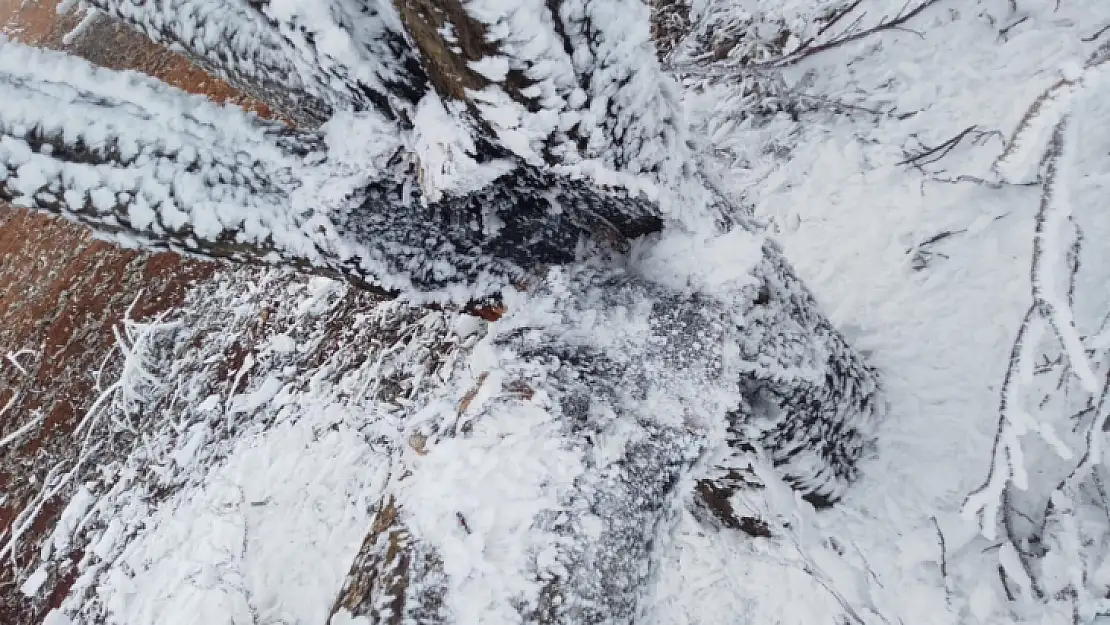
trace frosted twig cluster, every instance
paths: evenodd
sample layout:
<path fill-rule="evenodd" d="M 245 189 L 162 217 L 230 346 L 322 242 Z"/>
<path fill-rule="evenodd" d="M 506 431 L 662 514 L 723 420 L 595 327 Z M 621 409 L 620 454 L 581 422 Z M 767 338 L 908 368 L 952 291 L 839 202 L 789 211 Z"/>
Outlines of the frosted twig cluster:
<path fill-rule="evenodd" d="M 1098 81 L 1108 57 L 1100 49 L 1083 67 L 1065 68 L 1063 77 L 1041 94 L 1027 110 L 991 171 L 1005 183 L 1039 182 L 1042 190 L 1035 222 L 1030 272 L 1031 302 L 1018 328 L 1000 391 L 998 424 L 987 479 L 965 500 L 964 515 L 977 521 L 984 536 L 993 540 L 1001 527 L 1004 533 L 998 562 L 1010 598 L 1068 599 L 1075 623 L 1080 623 L 1097 612 L 1087 587 L 1087 565 L 1083 561 L 1075 510 L 1085 484 L 1098 477 L 1095 472 L 1103 460 L 1104 436 L 1110 412 L 1109 387 L 1095 359 L 1099 341 L 1081 337 L 1073 312 L 1084 232 L 1074 218 L 1071 191 L 1077 138 L 1074 101 Z M 1036 373 L 1036 361 L 1046 334 L 1052 335 L 1060 351 L 1066 377 L 1074 378 L 1083 392 L 1098 401 L 1086 413 L 1094 416 L 1082 422 L 1084 449 L 1074 467 L 1050 494 L 1041 526 L 1035 530 L 1035 540 L 1048 548 L 1047 555 L 1032 553 L 1014 530 L 1013 488 L 1023 492 L 1030 486 L 1021 437 L 1034 432 L 1065 462 L 1076 456 L 1048 422 L 1034 416 L 1025 401 Z M 1039 168 L 1030 166 L 1039 157 Z"/>

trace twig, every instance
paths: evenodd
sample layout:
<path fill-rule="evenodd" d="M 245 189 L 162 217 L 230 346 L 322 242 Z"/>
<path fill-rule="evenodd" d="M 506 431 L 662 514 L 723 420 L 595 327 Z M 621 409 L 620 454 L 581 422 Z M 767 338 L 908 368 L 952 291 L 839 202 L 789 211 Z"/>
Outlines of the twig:
<path fill-rule="evenodd" d="M 922 150 L 916 154 L 909 156 L 895 165 L 911 165 L 916 168 L 920 168 L 925 165 L 934 163 L 942 159 L 956 147 L 962 140 L 970 135 L 975 135 L 972 141 L 979 141 L 982 137 L 1000 133 L 996 131 L 986 132 L 978 130 L 976 125 L 971 125 L 938 145 L 931 147 L 922 144 Z"/>
<path fill-rule="evenodd" d="M 946 598 L 946 604 L 951 608 L 951 588 L 948 570 L 948 566 L 946 540 L 942 529 L 935 514 L 931 519 L 935 527 L 938 538 L 940 549 L 940 562 L 939 562 Z"/>
<path fill-rule="evenodd" d="M 1041 183 L 1040 179 L 1027 182 L 1012 182 L 997 180 L 988 180 L 977 176 L 969 175 L 960 175 L 954 178 L 947 178 L 939 176 L 931 176 L 926 180 L 946 184 L 955 184 L 968 183 L 975 184 L 992 189 L 999 189 L 1007 187 L 1028 187 L 1039 186 Z"/>
<path fill-rule="evenodd" d="M 1056 490 L 1063 491 L 1068 488 L 1077 488 L 1080 481 L 1096 466 L 1103 461 L 1103 432 L 1110 418 L 1110 373 L 1108 373 L 1098 400 L 1096 417 L 1088 428 L 1085 437 L 1085 450 L 1084 454 L 1070 473 L 1061 481 Z"/>
<path fill-rule="evenodd" d="M 1002 565 L 998 565 L 997 569 L 1001 582 L 1002 587 L 1006 595 L 1008 601 L 1013 602 L 1017 599 L 1010 587 L 1008 577 L 1003 566 Z"/>
<path fill-rule="evenodd" d="M 912 253 L 915 251 L 920 251 L 926 247 L 956 235 L 969 232 L 967 228 L 942 231 L 929 237 L 917 244 L 907 249 L 906 254 Z M 998 221 L 1009 215 L 1009 212 L 993 217 L 992 221 Z"/>
<path fill-rule="evenodd" d="M 1 448 L 14 441 L 37 426 L 43 421 L 44 415 L 39 413 L 22 426 L 10 434 L 0 440 L 0 448 Z M 15 401 L 16 395 L 3 410 L 0 410 L 0 416 Z"/>
<path fill-rule="evenodd" d="M 1079 421 L 1080 421 L 1092 413 L 1098 408 L 1092 402 L 1082 409 L 1072 415 L 1070 419 L 1077 422 L 1075 427 L 1078 428 L 1079 426 Z"/>
<path fill-rule="evenodd" d="M 1104 481 L 1100 474 L 1101 465 L 1098 465 L 1093 468 L 1092 474 L 1093 480 L 1100 497 L 1104 513 L 1106 515 L 1108 523 L 1110 523 L 1110 498 L 1108 498 L 1107 491 Z"/>
<path fill-rule="evenodd" d="M 1081 37 L 1081 41 L 1089 43 L 1095 41 L 1110 29 L 1110 24 L 1107 24 L 1091 35 L 1087 37 Z"/>
<path fill-rule="evenodd" d="M 857 111 L 881 117 L 892 115 L 893 111 L 885 111 L 849 103 L 829 97 L 824 95 L 793 91 L 788 92 L 802 99 L 809 100 L 826 106 L 834 109 L 838 108 L 846 110 Z"/>
<path fill-rule="evenodd" d="M 29 375 L 28 370 L 19 362 L 19 358 L 25 355 L 37 356 L 40 353 L 28 348 L 24 348 L 14 352 L 8 352 L 6 355 L 6 359 L 24 376 Z"/>
<path fill-rule="evenodd" d="M 1063 354 L 1054 359 L 1049 359 L 1048 354 L 1042 354 L 1042 360 L 1044 361 L 1034 367 L 1034 375 L 1042 375 L 1051 371 L 1057 366 L 1062 364 L 1063 360 Z"/>
<path fill-rule="evenodd" d="M 821 27 L 815 36 L 805 41 L 800 47 L 805 47 L 809 45 L 816 39 L 822 36 L 840 20 L 845 16 L 855 10 L 862 2 L 862 0 L 856 0 L 839 11 L 835 12 L 828 22 Z"/>
<path fill-rule="evenodd" d="M 884 31 L 903 29 L 904 24 L 941 0 L 925 0 L 914 8 L 907 11 L 904 6 L 894 18 L 882 21 L 870 28 L 848 33 L 853 29 L 852 25 L 840 35 L 824 43 L 813 45 L 804 46 L 781 58 L 761 65 L 765 67 L 783 67 L 796 64 L 809 57 L 829 50 L 870 36 Z"/>
<path fill-rule="evenodd" d="M 15 390 L 13 390 L 11 395 L 8 401 L 0 410 L 0 417 L 7 413 L 15 404 L 17 400 L 21 397 L 21 393 Z M 0 442 L 0 446 L 4 445 Z"/>
<path fill-rule="evenodd" d="M 1074 307 L 1077 282 L 1077 275 L 1080 268 L 1081 262 L 1082 245 L 1084 240 L 1084 232 L 1080 225 L 1075 220 L 1073 216 L 1069 215 L 1068 220 L 1074 232 L 1072 245 L 1068 249 L 1066 260 L 1069 272 L 1069 277 L 1067 298 L 1069 306 Z"/>
<path fill-rule="evenodd" d="M 1009 36 L 1009 31 L 1021 24 L 1029 20 L 1029 16 L 1025 16 L 1013 23 L 999 30 L 999 38 L 1005 38 Z"/>
<path fill-rule="evenodd" d="M 1012 503 L 1011 489 L 1008 484 L 1002 495 L 1003 516 L 1003 526 L 1007 540 L 1013 547 L 1019 563 L 1023 570 L 1026 578 L 1029 582 L 1029 588 L 1037 599 L 1044 597 L 1044 592 L 1039 583 L 1037 577 L 1029 560 L 1029 555 L 1025 549 L 1019 549 L 1019 544 L 1013 522 L 1012 513 L 1017 512 Z"/>
<path fill-rule="evenodd" d="M 965 229 L 953 230 L 943 231 L 928 238 L 908 250 L 907 253 L 911 252 L 961 233 L 967 232 L 966 228 Z"/>

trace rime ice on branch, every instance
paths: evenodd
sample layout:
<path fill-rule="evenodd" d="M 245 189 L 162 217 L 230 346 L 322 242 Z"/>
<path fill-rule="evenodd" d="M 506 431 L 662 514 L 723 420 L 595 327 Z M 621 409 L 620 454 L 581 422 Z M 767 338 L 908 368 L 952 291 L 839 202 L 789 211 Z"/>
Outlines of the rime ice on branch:
<path fill-rule="evenodd" d="M 68 56 L 3 42 L 0 46 L 0 82 L 11 94 L 0 113 L 0 161 L 4 166 L 0 197 L 89 225 L 101 236 L 124 244 L 246 262 L 280 263 L 389 291 L 421 291 L 436 299 L 464 299 L 494 294 L 511 280 L 522 279 L 540 265 L 572 262 L 582 241 L 618 242 L 660 228 L 650 203 L 624 195 L 612 195 L 528 166 L 518 167 L 472 195 L 450 197 L 425 205 L 420 188 L 398 154 L 402 147 L 396 127 L 371 113 L 335 121 L 336 131 L 320 135 L 294 131 L 227 106 L 219 106 L 135 74 L 98 69 Z"/>
<path fill-rule="evenodd" d="M 242 90 L 266 102 L 301 125 L 312 127 L 325 122 L 333 112 L 348 110 L 376 110 L 390 118 L 405 117 L 425 91 L 425 79 L 419 63 L 404 40 L 403 30 L 395 10 L 386 0 L 326 0 L 318 2 L 281 2 L 234 0 L 91 0 L 89 4 L 138 28 L 153 40 L 184 52 L 194 62 Z"/>

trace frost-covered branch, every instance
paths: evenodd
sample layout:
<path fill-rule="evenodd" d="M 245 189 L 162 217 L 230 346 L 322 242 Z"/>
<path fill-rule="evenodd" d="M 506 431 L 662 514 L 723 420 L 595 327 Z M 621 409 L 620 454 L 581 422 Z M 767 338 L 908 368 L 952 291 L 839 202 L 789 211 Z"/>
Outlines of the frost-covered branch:
<path fill-rule="evenodd" d="M 1042 162 L 1043 193 L 1035 222 L 1034 247 L 1030 273 L 1032 302 L 1018 330 L 1001 390 L 999 420 L 988 478 L 983 486 L 968 496 L 964 512 L 977 518 L 985 535 L 993 538 L 1003 495 L 1011 484 L 1020 489 L 1025 487 L 1026 479 L 1020 437 L 1030 431 L 1037 432 L 1066 459 L 1072 454 L 1047 423 L 1039 422 L 1022 407 L 1022 392 L 1032 381 L 1037 347 L 1044 331 L 1050 327 L 1077 377 L 1087 392 L 1097 392 L 1100 386 L 1075 325 L 1068 296 L 1057 292 L 1055 285 L 1062 260 L 1070 274 L 1079 267 L 1067 261 L 1072 245 L 1061 251 L 1059 242 L 1071 213 L 1066 181 L 1071 149 L 1068 141 L 1069 117 L 1065 116 L 1056 126 Z"/>
<path fill-rule="evenodd" d="M 998 424 L 988 479 L 965 501 L 965 515 L 976 517 L 985 536 L 992 537 L 999 525 L 1005 529 L 1006 537 L 999 554 L 999 564 L 1008 593 L 1047 601 L 1068 601 L 1074 623 L 1085 622 L 1102 608 L 1088 587 L 1088 577 L 1097 565 L 1081 546 L 1089 529 L 1079 530 L 1077 511 L 1085 486 L 1092 478 L 1092 468 L 1102 461 L 1105 430 L 1110 408 L 1107 398 L 1110 381 L 1097 375 L 1091 349 L 1081 338 L 1072 313 L 1083 233 L 1073 219 L 1069 185 L 1075 152 L 1073 122 L 1065 99 L 1052 95 L 1067 86 L 1075 91 L 1083 87 L 1079 80 L 1064 80 L 1042 96 L 1023 120 L 1011 146 L 1022 138 L 1027 141 L 1032 129 L 1045 123 L 1035 116 L 1045 115 L 1042 103 L 1053 102 L 1060 111 L 1042 158 L 1039 178 L 1043 188 L 1035 225 L 1030 275 L 1032 303 L 1019 328 L 1002 388 Z M 1075 455 L 1048 424 L 1036 418 L 1023 406 L 1024 392 L 1033 382 L 1040 339 L 1050 329 L 1066 362 L 1065 375 L 1073 377 L 1086 394 L 1099 397 L 1097 404 L 1082 414 L 1093 413 L 1094 417 L 1083 426 L 1086 449 L 1075 466 L 1048 496 L 1043 524 L 1035 530 L 1036 541 L 1048 550 L 1038 558 L 1023 548 L 1014 528 L 1012 490 L 1028 488 L 1021 436 L 1033 430 L 1065 461 Z M 1012 150 L 999 161 L 1009 165 L 1018 159 L 1007 160 L 1020 150 Z M 1062 377 L 1056 391 L 1066 382 Z"/>
<path fill-rule="evenodd" d="M 676 90 L 659 65 L 650 36 L 649 8 L 640 0 L 586 0 L 501 2 L 497 0 L 397 0 L 401 18 L 422 55 L 430 81 L 445 100 L 466 102 L 472 112 L 490 128 L 505 147 L 529 162 L 573 164 L 583 160 L 599 160 L 605 167 L 633 173 L 649 172 L 673 179 L 682 173 L 687 155 L 685 131 L 678 108 Z"/>
<path fill-rule="evenodd" d="M 389 118 L 409 119 L 412 107 L 426 91 L 425 78 L 419 62 L 406 42 L 396 11 L 388 0 L 302 0 L 277 2 L 240 0 L 89 0 L 90 5 L 139 29 L 155 41 L 182 51 L 201 67 L 274 107 L 277 111 L 302 125 L 313 127 L 325 122 L 334 112 L 375 110 Z"/>
<path fill-rule="evenodd" d="M 99 236 L 128 245 L 241 261 L 283 264 L 392 292 L 438 291 L 437 299 L 464 299 L 490 294 L 544 266 L 575 261 L 579 243 L 589 240 L 619 247 L 661 225 L 648 201 L 612 193 L 528 166 L 493 169 L 489 185 L 473 193 L 425 203 L 422 188 L 398 154 L 403 146 L 393 126 L 372 114 L 336 119 L 323 135 L 298 132 L 176 90 L 135 74 L 106 71 L 60 54 L 5 43 L 0 46 L 0 81 L 11 95 L 0 112 L 0 197 L 89 225 Z"/>
<path fill-rule="evenodd" d="M 1110 59 L 1110 44 L 1104 44 L 1088 57 L 1083 66 L 1070 66 L 1062 69 L 1063 76 L 1039 95 L 1029 106 L 1011 135 L 1003 151 L 992 164 L 991 170 L 1001 181 L 1011 183 L 1027 183 L 1034 180 L 1056 127 L 1071 109 L 1074 99 L 1102 79 L 1106 64 Z"/>
<path fill-rule="evenodd" d="M 781 67 L 798 63 L 805 59 L 814 55 L 885 31 L 896 30 L 904 30 L 907 23 L 933 5 L 937 4 L 941 0 L 923 0 L 911 8 L 908 2 L 893 16 L 884 16 L 876 25 L 866 28 L 858 28 L 858 22 L 854 22 L 841 32 L 824 41 L 810 40 L 782 58 L 771 62 L 770 67 Z M 837 22 L 845 15 L 855 8 L 858 2 L 848 10 L 835 14 L 835 20 L 830 20 L 830 24 Z"/>
<path fill-rule="evenodd" d="M 688 33 L 677 43 L 667 59 L 669 67 L 693 88 L 720 92 L 720 115 L 735 124 L 748 119 L 760 120 L 784 112 L 794 116 L 817 109 L 824 109 L 839 113 L 862 112 L 883 117 L 889 112 L 816 93 L 808 93 L 804 81 L 795 85 L 788 84 L 776 63 L 801 49 L 807 49 L 826 37 L 832 28 L 858 29 L 861 18 L 848 19 L 861 4 L 853 0 L 835 0 L 817 3 L 758 3 L 754 5 L 739 4 L 728 0 L 711 0 L 691 5 Z"/>

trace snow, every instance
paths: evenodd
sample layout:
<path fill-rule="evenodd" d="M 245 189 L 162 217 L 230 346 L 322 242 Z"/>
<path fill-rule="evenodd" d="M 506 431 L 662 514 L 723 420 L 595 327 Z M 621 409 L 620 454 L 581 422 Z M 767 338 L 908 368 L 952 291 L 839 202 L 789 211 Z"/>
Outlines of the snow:
<path fill-rule="evenodd" d="M 129 455 L 102 468 L 99 479 L 81 487 L 66 508 L 50 542 L 59 558 L 69 555 L 72 545 L 87 545 L 69 610 L 118 623 L 176 623 L 252 621 L 324 622 L 352 555 L 363 537 L 375 503 L 390 476 L 389 456 L 380 445 L 383 439 L 400 439 L 394 415 L 404 400 L 387 389 L 366 389 L 372 371 L 393 377 L 393 387 L 412 393 L 441 379 L 424 364 L 450 358 L 450 350 L 429 349 L 444 345 L 454 321 L 444 315 L 353 293 L 342 284 L 319 278 L 293 280 L 276 272 L 260 275 L 243 272 L 198 286 L 177 319 L 149 341 L 128 343 L 130 357 L 159 379 L 160 385 L 143 387 L 142 407 L 154 417 L 137 424 L 143 435 Z M 209 364 L 257 330 L 251 329 L 265 309 L 272 325 L 246 345 L 255 355 L 233 372 L 230 387 L 222 387 Z M 326 323 L 346 306 L 362 307 L 361 330 L 343 332 L 336 350 Z M 114 418 L 89 427 L 111 430 L 123 426 Z M 276 343 L 304 344 L 303 351 L 272 349 Z M 158 478 L 156 484 L 134 479 L 147 470 Z M 95 589 L 96 601 L 79 600 L 85 590 Z M 322 352 L 325 356 L 312 367 L 304 363 Z M 187 399 L 160 405 L 160 396 Z M 382 341 L 401 330 L 396 344 Z M 170 493 L 157 498 L 152 488 Z"/>
<path fill-rule="evenodd" d="M 420 168 L 420 179 L 424 201 L 437 202 L 446 194 L 462 196 L 487 186 L 497 178 L 512 170 L 514 165 L 508 161 L 496 159 L 491 162 L 480 163 L 475 160 L 476 148 L 469 129 L 461 125 L 461 112 L 466 109 L 460 102 L 451 103 L 452 112 L 448 111 L 439 96 L 433 92 L 428 92 L 417 105 L 413 123 L 412 150 Z"/>
<path fill-rule="evenodd" d="M 1092 486 L 1081 498 L 1058 487 L 1080 461 L 1083 476 L 1105 472 L 1100 436 L 1110 403 L 1096 405 L 1088 439 L 1071 419 L 1103 386 L 1109 269 L 1104 168 L 1110 113 L 1091 68 L 1079 65 L 1099 44 L 1083 40 L 1110 18 L 1105 3 L 1022 0 L 1015 14 L 1006 0 L 930 7 L 903 30 L 886 31 L 785 65 L 780 77 L 727 80 L 741 55 L 771 64 L 819 35 L 813 18 L 846 2 L 694 2 L 694 18 L 752 35 L 723 59 L 700 58 L 704 75 L 689 70 L 695 50 L 679 50 L 672 60 L 686 91 L 651 90 L 634 102 L 578 77 L 590 71 L 654 85 L 662 69 L 634 51 L 647 37 L 636 3 L 565 2 L 570 36 L 597 40 L 567 56 L 532 2 L 474 1 L 467 9 L 485 22 L 503 55 L 474 65 L 494 83 L 510 69 L 528 69 L 544 111 L 522 113 L 493 88 L 474 97 L 507 146 L 527 160 L 571 117 L 583 121 L 591 141 L 621 126 L 630 139 L 617 149 L 567 157 L 562 170 L 657 194 L 689 155 L 684 148 L 687 131 L 714 157 L 703 172 L 762 221 L 830 317 L 881 372 L 885 407 L 874 447 L 839 505 L 817 513 L 774 477 L 767 458 L 751 458 L 769 488 L 734 502 L 775 528 L 773 541 L 710 527 L 675 500 L 671 516 L 618 545 L 635 551 L 644 535 L 658 539 L 658 558 L 641 577 L 642 622 L 664 625 L 750 622 L 808 625 L 843 618 L 856 623 L 1060 623 L 1068 615 L 1067 592 L 1084 598 L 1082 623 L 1093 622 L 1106 591 L 1107 523 Z M 180 315 L 197 315 L 214 297 L 219 343 L 248 336 L 240 321 L 272 307 L 283 321 L 249 339 L 256 348 L 223 389 L 202 384 L 205 359 L 219 351 L 175 353 L 175 369 L 160 374 L 189 399 L 151 424 L 155 452 L 137 447 L 106 484 L 79 487 L 50 543 L 61 552 L 80 534 L 90 550 L 66 610 L 112 623 L 323 622 L 384 492 L 397 495 L 410 534 L 440 556 L 448 613 L 459 623 L 514 623 L 539 601 L 541 580 L 577 567 L 583 577 L 566 583 L 584 596 L 611 589 L 581 562 L 606 560 L 574 537 L 609 538 L 610 524 L 594 515 L 588 489 L 646 440 L 683 423 L 704 436 L 697 445 L 675 435 L 673 457 L 707 457 L 724 436 L 714 415 L 739 401 L 720 373 L 687 368 L 679 356 L 716 349 L 728 374 L 815 378 L 813 347 L 797 348 L 798 361 L 746 361 L 748 335 L 723 332 L 651 340 L 660 290 L 706 294 L 726 310 L 762 270 L 765 236 L 754 231 L 706 232 L 699 215 L 674 211 L 690 228 L 636 243 L 628 268 L 553 270 L 533 293 L 504 292 L 509 315 L 492 324 L 451 313 L 408 309 L 401 303 L 366 302 L 350 331 L 363 339 L 329 349 L 320 320 L 337 314 L 347 288 L 320 278 L 287 283 L 269 274 L 257 288 L 201 286 Z M 411 139 L 429 199 L 484 181 L 467 156 L 468 134 L 438 98 L 426 95 L 416 106 L 417 131 Z M 589 451 L 565 424 L 577 363 L 558 366 L 526 357 L 536 345 L 595 349 L 598 361 L 618 363 L 612 395 L 590 396 Z M 339 182 L 319 181 L 306 194 L 344 193 L 362 180 L 355 163 L 387 161 L 395 142 L 334 142 L 330 157 L 349 166 Z M 1070 136 L 1046 223 L 1035 171 L 1059 121 L 1067 118 Z M 973 124 L 989 133 L 918 169 L 904 162 L 923 145 L 937 145 Z M 140 469 L 169 466 L 173 493 L 149 504 Z M 1073 303 L 1067 287 L 1071 217 L 1084 231 Z M 842 25 L 898 13 L 904 2 L 867 0 Z M 1046 516 L 1051 557 L 1033 560 L 1027 539 Z M 1000 419 L 1014 427 L 1003 431 L 1006 472 L 988 473 Z M 577 533 L 535 530 L 535 519 L 559 510 Z M 1060 355 L 1071 358 L 1067 398 L 1054 391 L 1060 369 L 1041 364 Z M 7 163 L 19 168 L 36 157 L 11 140 L 0 145 Z M 1044 301 L 1012 363 L 1011 348 L 1037 298 Z M 1035 521 L 1005 528 L 1002 498 Z M 376 117 L 349 127 L 364 137 L 388 134 Z M 582 293 L 593 272 L 615 271 L 605 287 Z M 1029 106 L 1062 79 L 1042 113 L 1028 118 Z M 756 318 L 744 310 L 729 320 L 757 335 Z M 343 39 L 322 48 L 337 58 L 357 53 Z M 274 14 L 290 21 L 302 3 L 273 3 Z M 779 99 L 792 93 L 805 104 L 794 119 Z M 1031 270 L 1035 238 L 1051 262 Z M 173 345 L 185 345 L 189 323 L 172 328 Z M 999 517 L 960 514 L 968 502 Z M 663 120 L 681 109 L 693 128 Z M 654 390 L 640 397 L 628 391 L 646 379 Z M 615 591 L 596 600 L 618 605 L 626 596 Z M 331 623 L 369 623 L 341 612 Z M 325 349 L 324 365 L 306 360 L 315 349 Z M 325 133 L 343 134 L 349 126 L 334 120 Z M 514 391 L 523 379 L 535 393 Z"/>
<path fill-rule="evenodd" d="M 45 618 L 42 625 L 73 625 L 73 621 L 66 616 L 61 610 L 53 609 Z"/>
<path fill-rule="evenodd" d="M 263 618 L 280 618 L 303 622 L 323 622 L 328 600 L 346 572 L 345 561 L 331 556 L 353 548 L 365 532 L 366 512 L 356 493 L 373 492 L 382 476 L 371 470 L 375 457 L 346 427 L 315 439 L 312 424 L 282 425 L 263 436 L 242 441 L 219 472 L 208 476 L 209 487 L 165 505 L 148 523 L 157 530 L 132 543 L 115 561 L 116 566 L 138 572 L 129 584 L 139 600 L 105 587 L 104 602 L 119 621 L 130 623 L 193 623 L 200 619 L 242 619 L 244 611 L 257 610 Z M 140 598 L 148 592 L 169 595 L 160 612 L 149 613 Z M 317 426 L 342 414 L 321 414 Z M 264 482 L 257 479 L 259 473 L 269 476 Z"/>
<path fill-rule="evenodd" d="M 48 574 L 45 568 L 40 566 L 26 579 L 20 587 L 20 592 L 27 597 L 34 597 L 47 579 Z"/>
<path fill-rule="evenodd" d="M 762 122 L 740 119 L 713 141 L 732 163 L 725 181 L 771 223 L 786 253 L 834 319 L 882 371 L 889 416 L 879 431 L 877 449 L 844 503 L 815 517 L 818 536 L 849 545 L 845 559 L 874 580 L 869 587 L 884 622 L 958 623 L 1064 622 L 1058 613 L 1019 610 L 1007 601 L 996 571 L 1001 555 L 959 512 L 965 497 L 984 480 L 996 424 L 999 388 L 1015 333 L 1030 302 L 1028 269 L 1040 189 L 931 181 L 966 174 L 989 180 L 989 167 L 1002 148 L 998 141 L 956 150 L 928 175 L 898 165 L 916 133 L 932 146 L 972 124 L 1009 135 L 1030 103 L 1060 76 L 1055 69 L 1071 58 L 1084 58 L 1096 44 L 1080 41 L 1110 18 L 1101 3 L 1075 3 L 1056 11 L 1052 2 L 1019 2 L 1020 13 L 1013 15 L 1004 1 L 938 7 L 910 26 L 925 36 L 891 32 L 816 56 L 792 76 L 808 72 L 806 91 L 913 115 L 830 114 L 798 125 L 776 116 Z M 739 613 L 749 622 L 816 623 L 840 608 L 830 592 L 801 570 L 789 551 L 706 531 L 686 517 L 658 584 L 660 623 L 728 623 Z M 1087 201 L 1075 197 L 1072 204 L 1088 238 L 1108 225 L 1097 209 L 1097 184 L 1077 173 L 1067 176 Z M 1026 441 L 1029 489 L 1034 494 L 1055 486 L 1053 449 Z M 687 100 L 710 128 L 723 128 L 734 115 L 719 104 L 732 96 L 726 85 Z M 1096 329 L 1107 304 L 1103 291 L 1075 304 L 1080 333 Z M 1079 291 L 1106 278 L 1105 252 L 1086 245 Z M 1016 399 L 1020 406 L 1074 439 L 1061 407 L 1040 411 L 1030 392 Z M 910 250 L 939 231 L 968 230 L 933 246 L 924 268 L 914 269 Z M 1106 122 L 1096 95 L 1081 98 L 1090 134 Z M 935 560 L 941 549 L 932 518 L 939 520 L 947 552 L 947 581 Z M 790 146 L 786 159 L 760 151 L 774 144 Z M 992 28 L 1011 24 L 1029 17 L 1001 40 Z M 1087 162 L 1082 170 L 1097 173 L 1099 165 Z M 758 561 L 770 548 L 774 562 Z M 892 14 L 902 3 L 884 3 Z M 1024 510 L 1040 515 L 1036 502 Z"/>
<path fill-rule="evenodd" d="M 682 233 L 664 236 L 658 241 L 643 247 L 642 255 L 632 254 L 638 272 L 646 278 L 678 290 L 719 292 L 723 290 L 739 290 L 746 285 L 754 284 L 752 270 L 761 258 L 762 239 L 751 232 L 738 228 L 728 233 L 707 238 L 702 233 Z M 700 258 L 702 262 L 689 262 Z"/>

